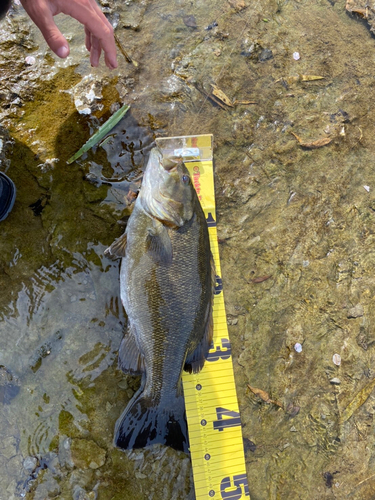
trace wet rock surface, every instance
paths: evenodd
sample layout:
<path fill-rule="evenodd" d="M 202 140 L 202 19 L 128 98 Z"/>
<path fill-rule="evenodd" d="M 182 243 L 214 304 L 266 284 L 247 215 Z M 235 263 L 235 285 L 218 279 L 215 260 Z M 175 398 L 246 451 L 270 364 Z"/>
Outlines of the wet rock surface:
<path fill-rule="evenodd" d="M 71 43 L 71 56 L 63 62 L 54 57 L 20 7 L 16 5 L 0 27 L 1 167 L 15 182 L 18 196 L 11 215 L 1 223 L 0 360 L 0 499 L 88 498 L 111 499 L 194 499 L 190 459 L 167 448 L 126 453 L 112 447 L 114 423 L 139 385 L 138 378 L 124 377 L 116 368 L 116 356 L 125 321 L 118 295 L 118 263 L 105 260 L 103 251 L 123 230 L 117 221 L 121 216 L 125 193 L 102 184 L 99 188 L 84 179 L 90 173 L 137 183 L 155 137 L 213 132 L 215 141 L 215 182 L 221 259 L 227 315 L 243 429 L 250 494 L 254 498 L 373 498 L 373 467 L 374 293 L 375 286 L 374 215 L 375 203 L 373 83 L 372 66 L 375 44 L 367 25 L 346 12 L 345 1 L 231 2 L 123 2 L 102 0 L 101 5 L 114 25 L 120 44 L 138 64 L 127 63 L 119 51 L 119 70 L 92 69 L 84 49 L 83 28 L 60 17 L 57 21 Z M 107 141 L 68 166 L 66 162 L 123 101 L 132 108 Z M 81 105 L 91 113 L 79 114 L 73 99 L 87 94 L 93 99 Z M 212 99 L 213 84 L 225 94 L 233 106 Z M 265 400 L 248 390 L 248 385 L 264 392 Z"/>
<path fill-rule="evenodd" d="M 20 389 L 20 382 L 17 377 L 13 375 L 10 371 L 3 366 L 0 366 L 0 402 L 4 404 L 10 404 L 11 400 L 16 397 Z"/>
<path fill-rule="evenodd" d="M 84 469 L 88 467 L 91 469 L 97 469 L 105 464 L 106 452 L 95 443 L 91 440 L 79 439 L 74 439 L 71 444 L 71 450 L 72 458 L 73 462 L 76 467 Z"/>

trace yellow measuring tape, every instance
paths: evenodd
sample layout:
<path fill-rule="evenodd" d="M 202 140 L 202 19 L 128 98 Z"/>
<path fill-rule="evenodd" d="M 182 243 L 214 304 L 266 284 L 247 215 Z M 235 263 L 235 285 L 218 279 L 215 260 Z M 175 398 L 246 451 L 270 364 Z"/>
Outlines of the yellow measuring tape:
<path fill-rule="evenodd" d="M 214 328 L 213 343 L 204 366 L 199 374 L 183 373 L 183 384 L 196 496 L 197 500 L 209 499 L 230 500 L 250 499 L 245 464 L 241 424 L 233 372 L 231 349 L 228 333 L 223 293 L 217 236 L 213 170 L 213 158 L 212 135 L 203 135 L 156 139 L 164 156 L 183 156 L 185 164 L 189 170 L 208 223 L 211 248 L 216 268 L 216 284 L 213 311 Z"/>

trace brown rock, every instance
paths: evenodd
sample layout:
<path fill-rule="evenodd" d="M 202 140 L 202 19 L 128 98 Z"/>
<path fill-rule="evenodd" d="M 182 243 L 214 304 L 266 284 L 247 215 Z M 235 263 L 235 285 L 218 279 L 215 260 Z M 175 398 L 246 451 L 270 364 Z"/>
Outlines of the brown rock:
<path fill-rule="evenodd" d="M 106 453 L 104 449 L 100 448 L 95 442 L 91 440 L 81 439 L 73 439 L 71 445 L 71 449 L 72 459 L 76 467 L 84 469 L 89 468 L 96 469 L 104 465 L 106 457 Z"/>

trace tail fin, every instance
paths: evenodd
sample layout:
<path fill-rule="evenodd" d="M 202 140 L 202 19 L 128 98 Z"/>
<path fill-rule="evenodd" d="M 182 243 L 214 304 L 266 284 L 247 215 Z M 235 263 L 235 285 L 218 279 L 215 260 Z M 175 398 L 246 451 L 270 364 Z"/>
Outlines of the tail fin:
<path fill-rule="evenodd" d="M 116 424 L 115 431 L 115 445 L 125 450 L 129 449 L 143 448 L 158 443 L 171 447 L 177 450 L 189 453 L 189 445 L 186 420 L 184 399 L 182 395 L 176 397 L 168 407 L 162 406 L 155 406 L 150 397 L 145 396 L 143 392 L 138 392 L 131 400 Z"/>

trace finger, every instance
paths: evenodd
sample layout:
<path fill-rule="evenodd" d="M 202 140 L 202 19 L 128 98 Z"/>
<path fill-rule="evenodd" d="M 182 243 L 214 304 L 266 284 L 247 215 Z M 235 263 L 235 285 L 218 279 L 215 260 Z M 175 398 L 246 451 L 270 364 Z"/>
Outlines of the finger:
<path fill-rule="evenodd" d="M 68 57 L 70 51 L 68 42 L 57 27 L 53 19 L 53 16 L 51 11 L 45 3 L 36 1 L 34 2 L 30 2 L 26 0 L 22 0 L 22 4 L 28 14 L 32 20 L 38 27 L 50 48 L 57 55 L 62 58 Z"/>
<path fill-rule="evenodd" d="M 89 30 L 85 27 L 85 45 L 88 51 L 90 52 L 91 50 L 91 34 Z"/>
<path fill-rule="evenodd" d="M 104 52 L 104 57 L 106 66 L 110 69 L 115 69 L 111 62 L 111 60 L 110 62 L 107 56 L 107 54 L 108 53 Z"/>
<path fill-rule="evenodd" d="M 39 27 L 47 43 L 51 49 L 57 56 L 61 58 L 65 58 L 69 55 L 70 51 L 69 44 L 65 38 L 53 22 L 53 25 Z"/>
<path fill-rule="evenodd" d="M 103 49 L 105 56 L 105 62 L 107 66 L 111 69 L 117 68 L 117 48 L 115 42 L 114 35 L 114 31 L 112 26 L 103 14 L 99 7 L 97 5 L 95 1 L 94 1 L 96 13 L 97 16 L 96 21 L 100 24 L 91 24 L 91 18 L 90 23 L 86 25 L 91 33 L 91 43 L 94 38 L 98 40 L 98 45 L 97 49 L 100 57 L 101 51 Z"/>
<path fill-rule="evenodd" d="M 94 36 L 99 42 L 101 47 L 104 51 L 106 55 L 106 61 L 108 66 L 113 68 L 117 67 L 116 47 L 113 29 L 111 25 L 104 15 L 99 7 L 94 0 L 83 0 L 78 4 L 75 2 L 66 2 L 67 0 L 59 2 L 59 7 L 61 11 L 73 17 L 83 24 L 87 30 L 91 33 L 91 43 Z"/>
<path fill-rule="evenodd" d="M 101 47 L 100 42 L 96 37 L 92 36 L 91 38 L 91 42 L 90 61 L 92 66 L 96 67 L 99 65 L 99 61 L 101 52 Z"/>

